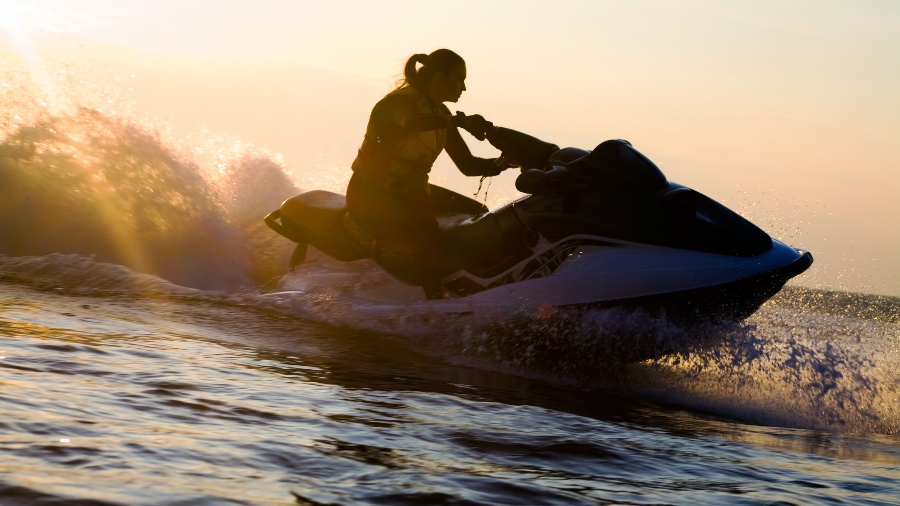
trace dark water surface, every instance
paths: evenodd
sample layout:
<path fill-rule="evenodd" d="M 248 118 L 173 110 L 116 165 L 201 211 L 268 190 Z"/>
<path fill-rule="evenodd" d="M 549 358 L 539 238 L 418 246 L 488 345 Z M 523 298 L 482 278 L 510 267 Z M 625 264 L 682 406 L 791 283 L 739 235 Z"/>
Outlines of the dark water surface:
<path fill-rule="evenodd" d="M 802 426 L 802 420 L 843 418 L 844 430 L 816 430 L 744 423 L 760 419 L 760 404 L 742 411 L 713 395 L 674 387 L 691 379 L 701 385 L 706 379 L 696 372 L 679 375 L 664 367 L 671 358 L 629 367 L 590 386 L 466 366 L 461 358 L 421 354 L 410 340 L 350 326 L 287 315 L 257 300 L 181 289 L 158 280 L 156 289 L 77 291 L 65 276 L 53 278 L 60 287 L 11 280 L 9 257 L 0 286 L 0 504 L 896 504 L 900 497 L 900 440 L 889 434 L 874 434 L 859 419 L 885 427 L 898 399 L 877 397 L 873 402 L 894 403 L 880 412 L 865 397 L 873 388 L 896 392 L 898 373 L 879 373 L 851 380 L 853 387 L 836 381 L 830 390 L 845 389 L 836 405 L 813 406 L 813 412 L 790 418 L 773 402 L 769 419 Z M 792 392 L 797 412 L 809 411 L 810 387 L 803 386 L 805 368 L 792 369 L 796 384 L 780 384 Z M 818 314 L 829 319 L 825 334 L 840 335 L 840 326 L 856 328 L 859 340 L 880 338 L 860 333 L 847 316 Z M 764 307 L 762 317 L 775 327 L 798 315 L 796 309 Z M 879 350 L 888 360 L 896 360 L 897 323 L 887 322 L 885 337 L 895 343 Z M 760 388 L 734 368 L 729 379 Z M 814 347 L 794 345 L 794 355 L 815 354 Z M 72 258 L 36 259 L 43 267 Z M 817 329 L 791 329 L 795 339 Z M 747 325 L 758 330 L 764 323 L 758 315 Z M 120 285 L 137 286 L 136 275 Z"/>

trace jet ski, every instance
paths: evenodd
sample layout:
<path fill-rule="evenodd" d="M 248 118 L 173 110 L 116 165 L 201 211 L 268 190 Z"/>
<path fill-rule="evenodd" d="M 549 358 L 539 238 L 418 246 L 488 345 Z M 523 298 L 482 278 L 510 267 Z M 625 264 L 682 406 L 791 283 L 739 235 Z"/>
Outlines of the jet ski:
<path fill-rule="evenodd" d="M 311 249 L 323 253 L 335 266 L 365 263 L 397 286 L 368 296 L 374 301 L 420 304 L 453 312 L 477 305 L 534 305 L 545 308 L 639 308 L 677 320 L 744 320 L 792 279 L 809 268 L 813 261 L 811 254 L 775 240 L 751 222 L 694 189 L 669 181 L 657 166 L 625 140 L 607 140 L 592 150 L 558 146 L 510 129 L 490 126 L 486 136 L 489 142 L 501 151 L 503 160 L 522 169 L 515 186 L 527 196 L 491 211 L 477 201 L 433 185 L 432 196 L 438 205 L 442 252 L 440 262 L 444 299 L 425 301 L 413 264 L 414 248 L 403 241 L 376 239 L 350 219 L 343 195 L 316 189 L 290 198 L 264 219 L 269 227 L 297 244 L 289 267 L 303 266 Z"/>

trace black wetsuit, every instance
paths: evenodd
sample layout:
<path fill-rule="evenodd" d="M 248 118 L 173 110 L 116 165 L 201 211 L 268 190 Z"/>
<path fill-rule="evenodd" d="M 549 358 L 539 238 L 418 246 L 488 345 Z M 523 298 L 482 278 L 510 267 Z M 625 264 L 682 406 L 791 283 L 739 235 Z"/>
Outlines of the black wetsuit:
<path fill-rule="evenodd" d="M 364 146 L 353 165 L 354 172 L 347 189 L 347 205 L 351 218 L 374 236 L 395 239 L 413 239 L 417 244 L 417 269 L 428 297 L 440 297 L 440 282 L 435 273 L 434 263 L 437 256 L 437 242 L 438 224 L 434 214 L 456 210 L 447 199 L 448 192 L 432 192 L 427 183 L 427 174 L 430 170 L 430 163 L 426 163 L 427 167 L 418 167 L 410 182 L 381 168 L 392 155 L 394 147 L 400 145 L 410 136 L 423 132 L 446 130 L 446 143 L 444 147 L 461 172 L 468 176 L 480 176 L 494 171 L 494 160 L 474 157 L 455 126 L 447 107 L 429 102 L 431 110 L 439 110 L 438 114 L 423 114 L 415 99 L 403 94 L 389 94 L 374 106 L 367 130 L 366 142 L 378 142 L 375 155 L 367 155 Z"/>

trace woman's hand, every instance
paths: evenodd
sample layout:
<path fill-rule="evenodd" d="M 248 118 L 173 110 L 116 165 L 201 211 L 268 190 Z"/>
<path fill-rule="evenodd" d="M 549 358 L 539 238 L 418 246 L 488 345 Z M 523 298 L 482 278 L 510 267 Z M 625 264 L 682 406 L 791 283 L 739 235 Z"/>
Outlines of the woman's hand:
<path fill-rule="evenodd" d="M 492 123 L 486 120 L 480 115 L 466 115 L 461 111 L 457 111 L 456 115 L 452 118 L 451 123 L 455 127 L 464 129 L 480 141 L 484 141 L 486 137 L 486 133 L 493 125 Z"/>
<path fill-rule="evenodd" d="M 484 174 L 485 177 L 491 177 L 499 175 L 503 171 L 509 168 L 516 167 L 505 160 L 503 156 L 497 158 L 489 160 L 492 164 L 491 169 Z"/>

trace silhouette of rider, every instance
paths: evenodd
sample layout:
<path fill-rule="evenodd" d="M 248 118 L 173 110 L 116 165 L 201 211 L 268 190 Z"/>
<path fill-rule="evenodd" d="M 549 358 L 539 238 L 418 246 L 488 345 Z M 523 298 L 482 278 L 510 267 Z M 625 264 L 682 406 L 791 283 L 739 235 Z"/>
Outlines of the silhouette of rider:
<path fill-rule="evenodd" d="M 347 205 L 351 219 L 376 237 L 411 240 L 416 248 L 416 269 L 428 299 L 442 298 L 440 280 L 437 272 L 438 242 L 438 223 L 434 215 L 440 205 L 432 195 L 434 187 L 428 183 L 430 168 L 444 148 L 459 169 L 466 176 L 489 176 L 497 174 L 509 166 L 491 159 L 473 157 L 458 129 L 463 128 L 480 140 L 484 140 L 486 131 L 492 124 L 479 115 L 451 114 L 444 102 L 457 102 L 465 89 L 466 69 L 464 59 L 449 49 L 438 49 L 429 55 L 417 54 L 409 58 L 404 69 L 404 78 L 396 89 L 379 101 L 372 110 L 364 140 L 352 167 L 354 172 L 347 189 Z"/>

